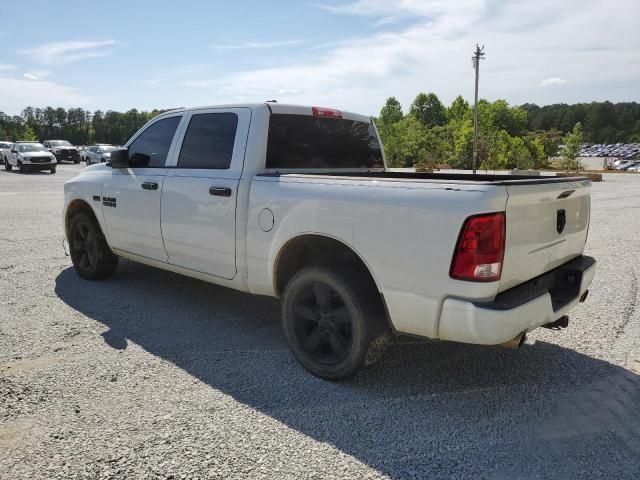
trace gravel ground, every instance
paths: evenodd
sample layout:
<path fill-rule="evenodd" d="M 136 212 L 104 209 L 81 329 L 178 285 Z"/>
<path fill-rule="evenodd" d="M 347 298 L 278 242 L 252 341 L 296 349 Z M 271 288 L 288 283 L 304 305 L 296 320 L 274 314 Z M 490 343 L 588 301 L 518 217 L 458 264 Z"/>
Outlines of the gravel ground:
<path fill-rule="evenodd" d="M 292 358 L 280 328 L 277 301 L 251 296 L 129 262 L 122 262 L 114 278 L 94 283 L 79 280 L 61 246 L 61 185 L 81 168 L 63 164 L 56 175 L 0 173 L 0 477 L 10 479 L 89 478 L 337 478 L 640 478 L 640 322 L 638 285 L 640 273 L 640 175 L 608 175 L 604 183 L 593 185 L 593 213 L 587 251 L 601 262 L 588 301 L 574 311 L 567 331 L 535 330 L 520 351 L 403 339 L 394 341 L 383 359 L 353 380 L 334 384 L 311 377 Z"/>

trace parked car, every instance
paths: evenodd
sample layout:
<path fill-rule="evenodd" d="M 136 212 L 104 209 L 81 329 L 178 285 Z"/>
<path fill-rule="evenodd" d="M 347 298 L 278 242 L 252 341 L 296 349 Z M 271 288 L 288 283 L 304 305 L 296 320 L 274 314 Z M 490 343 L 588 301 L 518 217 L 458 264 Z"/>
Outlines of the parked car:
<path fill-rule="evenodd" d="M 4 165 L 5 158 L 8 154 L 13 144 L 10 142 L 0 141 L 0 165 Z"/>
<path fill-rule="evenodd" d="M 64 160 L 72 161 L 74 163 L 80 163 L 80 154 L 77 148 L 69 142 L 65 140 L 45 140 L 43 143 L 44 147 L 56 157 L 57 163 L 60 163 Z"/>
<path fill-rule="evenodd" d="M 96 144 L 85 149 L 83 156 L 84 160 L 87 165 L 104 162 L 108 162 L 110 159 L 111 152 L 118 147 L 108 144 Z"/>
<path fill-rule="evenodd" d="M 619 166 L 623 163 L 627 163 L 628 161 L 623 160 L 625 159 L 617 158 L 613 163 L 614 168 L 618 167 Z"/>
<path fill-rule="evenodd" d="M 627 170 L 628 172 L 639 173 L 640 171 L 640 162 L 635 165 L 628 168 Z"/>
<path fill-rule="evenodd" d="M 378 337 L 393 332 L 474 344 L 520 346 L 527 332 L 540 326 L 566 326 L 566 314 L 585 297 L 595 272 L 595 259 L 582 255 L 590 221 L 589 179 L 553 177 L 392 172 L 387 169 L 376 128 L 370 117 L 324 108 L 268 103 L 175 110 L 163 113 L 142 127 L 123 148 L 111 152 L 111 161 L 87 167 L 65 184 L 63 224 L 76 273 L 91 281 L 114 274 L 119 256 L 239 290 L 281 298 L 284 332 L 295 357 L 313 374 L 330 380 L 355 374 Z"/>
<path fill-rule="evenodd" d="M 621 170 L 625 171 L 630 167 L 637 165 L 640 162 L 630 161 L 623 161 L 623 162 L 619 164 L 616 168 L 616 170 Z"/>
<path fill-rule="evenodd" d="M 22 174 L 33 170 L 49 170 L 52 174 L 56 174 L 56 169 L 57 161 L 54 155 L 45 148 L 44 145 L 36 142 L 15 142 L 12 146 L 4 162 L 5 170 L 11 171 L 13 167 L 17 167 Z"/>

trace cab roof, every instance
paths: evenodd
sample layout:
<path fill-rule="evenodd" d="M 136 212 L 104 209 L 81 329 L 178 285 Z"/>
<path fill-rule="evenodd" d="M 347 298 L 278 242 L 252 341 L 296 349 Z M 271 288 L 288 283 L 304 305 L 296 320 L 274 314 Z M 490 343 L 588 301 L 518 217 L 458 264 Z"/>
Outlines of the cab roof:
<path fill-rule="evenodd" d="M 314 109 L 318 109 L 326 111 L 334 111 L 339 112 L 342 118 L 355 121 L 370 122 L 372 117 L 330 107 L 320 106 L 308 106 L 273 102 L 273 101 L 259 103 L 249 103 L 227 104 L 192 107 L 184 107 L 164 112 L 161 115 L 172 113 L 185 112 L 199 110 L 218 108 L 248 108 L 254 110 L 268 108 L 272 114 L 282 114 L 303 115 L 314 116 Z"/>

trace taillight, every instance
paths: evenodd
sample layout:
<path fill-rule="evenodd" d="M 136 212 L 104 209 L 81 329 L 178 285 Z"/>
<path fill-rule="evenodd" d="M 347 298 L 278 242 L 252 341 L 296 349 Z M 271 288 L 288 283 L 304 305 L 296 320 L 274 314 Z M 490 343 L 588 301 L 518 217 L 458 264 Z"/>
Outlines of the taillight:
<path fill-rule="evenodd" d="M 313 116 L 317 117 L 332 118 L 341 119 L 342 115 L 341 111 L 334 109 L 319 107 L 312 107 Z"/>
<path fill-rule="evenodd" d="M 468 217 L 463 226 L 455 250 L 450 270 L 450 276 L 456 279 L 480 282 L 496 281 L 500 279 L 504 254 L 505 236 L 505 212 L 496 212 L 498 213 L 485 214 Z"/>

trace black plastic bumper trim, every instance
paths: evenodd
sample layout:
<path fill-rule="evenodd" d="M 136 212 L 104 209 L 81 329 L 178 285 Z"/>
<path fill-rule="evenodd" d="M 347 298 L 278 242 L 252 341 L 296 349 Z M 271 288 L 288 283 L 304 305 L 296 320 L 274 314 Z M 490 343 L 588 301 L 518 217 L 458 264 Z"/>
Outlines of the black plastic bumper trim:
<path fill-rule="evenodd" d="M 549 292 L 551 297 L 553 312 L 558 311 L 579 296 L 583 273 L 597 262 L 594 258 L 587 256 L 580 256 L 552 270 L 526 282 L 498 294 L 492 302 L 474 302 L 475 306 L 480 308 L 503 311 L 513 309 L 530 302 Z"/>

